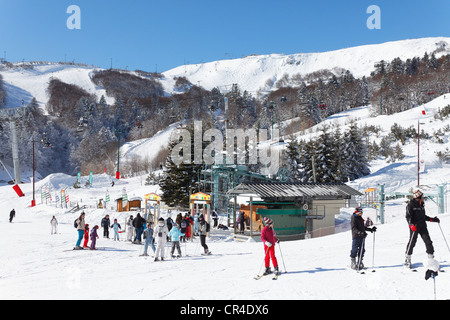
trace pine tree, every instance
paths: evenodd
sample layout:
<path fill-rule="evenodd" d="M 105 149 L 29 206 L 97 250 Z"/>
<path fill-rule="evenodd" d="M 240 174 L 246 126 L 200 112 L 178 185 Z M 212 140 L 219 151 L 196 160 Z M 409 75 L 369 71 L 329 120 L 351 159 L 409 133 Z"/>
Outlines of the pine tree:
<path fill-rule="evenodd" d="M 349 129 L 346 133 L 344 141 L 345 144 L 345 148 L 344 152 L 345 156 L 345 164 L 344 177 L 349 179 L 354 180 L 366 175 L 370 174 L 370 171 L 367 156 L 367 146 L 362 138 L 356 122 L 352 122 Z"/>
<path fill-rule="evenodd" d="M 316 162 L 317 164 L 316 157 L 316 141 L 311 139 L 308 143 L 303 140 L 299 143 L 302 149 L 300 154 L 299 163 L 301 170 L 301 174 L 300 178 L 302 183 L 310 183 L 314 182 L 315 178 L 314 173 L 315 169 L 313 167 L 317 167 Z"/>
<path fill-rule="evenodd" d="M 330 135 L 329 130 L 329 126 L 323 124 L 321 135 L 318 137 L 316 145 L 317 146 L 315 159 L 316 165 L 316 181 L 320 183 L 328 183 L 333 181 L 333 175 L 332 171 L 333 167 L 332 162 L 332 158 L 333 142 Z"/>
<path fill-rule="evenodd" d="M 194 164 L 192 158 L 190 163 L 186 164 L 183 162 L 178 165 L 172 160 L 172 152 L 174 148 L 179 142 L 177 141 L 172 141 L 169 145 L 169 155 L 166 160 L 164 167 L 165 167 L 164 174 L 160 181 L 160 186 L 162 193 L 162 199 L 168 206 L 187 208 L 189 205 L 189 195 L 198 191 L 199 181 L 198 182 L 199 173 L 202 168 L 202 164 Z M 191 127 L 187 129 L 191 132 L 191 155 L 194 155 L 194 140 L 193 128 Z"/>
<path fill-rule="evenodd" d="M 284 152 L 283 151 L 284 159 L 283 157 L 284 167 L 289 171 L 290 177 L 290 181 L 293 182 L 301 180 L 301 174 L 299 170 L 301 168 L 299 163 L 300 155 L 300 145 L 296 139 L 292 138 L 289 142 Z"/>
<path fill-rule="evenodd" d="M 345 165 L 344 152 L 345 146 L 339 125 L 334 132 L 332 143 L 331 159 L 332 163 L 332 174 L 334 182 L 344 182 L 344 163 Z"/>

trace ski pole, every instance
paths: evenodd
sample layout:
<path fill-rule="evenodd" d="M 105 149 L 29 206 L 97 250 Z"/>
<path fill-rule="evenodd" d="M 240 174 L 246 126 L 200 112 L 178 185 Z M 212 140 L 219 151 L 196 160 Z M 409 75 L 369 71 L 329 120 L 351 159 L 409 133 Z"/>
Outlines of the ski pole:
<path fill-rule="evenodd" d="M 268 246 L 265 252 L 265 255 L 260 267 L 259 270 L 258 274 L 262 273 L 261 272 L 262 266 L 263 266 L 269 250 L 269 248 Z"/>
<path fill-rule="evenodd" d="M 360 271 L 360 264 L 362 260 L 362 256 L 363 252 L 365 249 L 365 238 L 363 238 L 363 241 L 360 247 L 360 251 L 357 265 L 357 271 Z"/>
<path fill-rule="evenodd" d="M 436 279 L 434 272 L 432 276 L 433 277 L 434 287 L 434 300 L 436 300 L 436 284 L 435 277 Z"/>
<path fill-rule="evenodd" d="M 412 239 L 414 238 L 416 231 L 413 231 L 412 235 L 411 236 L 410 241 L 409 241 L 406 253 L 406 255 L 409 255 L 409 251 L 412 243 Z"/>
<path fill-rule="evenodd" d="M 450 253 L 450 248 L 448 244 L 442 229 L 440 225 L 440 223 L 438 223 L 440 229 L 443 236 L 445 242 Z"/>
<path fill-rule="evenodd" d="M 284 259 L 281 248 L 280 243 L 278 243 L 279 250 L 281 255 L 282 260 L 285 271 L 286 274 L 287 272 L 285 265 Z"/>
<path fill-rule="evenodd" d="M 372 264 L 372 268 L 374 268 L 374 264 L 375 250 L 375 232 L 373 232 L 373 255 Z"/>

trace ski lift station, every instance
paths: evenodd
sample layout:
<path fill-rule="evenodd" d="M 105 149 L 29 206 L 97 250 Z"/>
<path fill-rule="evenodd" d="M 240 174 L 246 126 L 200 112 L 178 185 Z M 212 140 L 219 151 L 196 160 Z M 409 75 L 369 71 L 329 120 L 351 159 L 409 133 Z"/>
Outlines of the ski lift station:
<path fill-rule="evenodd" d="M 228 197 L 234 198 L 233 222 L 235 238 L 245 240 L 251 237 L 258 241 L 260 236 L 263 218 L 268 217 L 274 221 L 274 228 L 278 238 L 282 240 L 295 240 L 335 234 L 335 215 L 340 213 L 340 208 L 349 206 L 354 196 L 362 196 L 363 194 L 344 184 L 325 184 L 315 183 L 311 184 L 278 182 L 265 182 L 263 183 L 242 183 L 227 192 Z M 250 232 L 245 231 L 241 234 L 237 234 L 236 215 L 239 211 L 245 212 L 245 220 Z"/>

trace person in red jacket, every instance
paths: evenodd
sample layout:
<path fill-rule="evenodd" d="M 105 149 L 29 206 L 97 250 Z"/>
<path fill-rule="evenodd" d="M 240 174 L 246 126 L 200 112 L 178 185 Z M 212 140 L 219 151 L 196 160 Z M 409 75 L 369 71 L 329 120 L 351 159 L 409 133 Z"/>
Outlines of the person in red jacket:
<path fill-rule="evenodd" d="M 261 235 L 261 239 L 264 245 L 265 257 L 265 270 L 264 275 L 272 273 L 270 266 L 270 259 L 274 267 L 274 271 L 277 275 L 279 273 L 278 264 L 277 260 L 275 256 L 275 245 L 278 241 L 276 234 L 273 228 L 273 220 L 266 217 L 265 216 L 264 221 L 265 226 L 262 230 Z"/>
<path fill-rule="evenodd" d="M 83 249 L 84 248 L 88 248 L 89 234 L 89 224 L 85 224 L 84 239 Z"/>

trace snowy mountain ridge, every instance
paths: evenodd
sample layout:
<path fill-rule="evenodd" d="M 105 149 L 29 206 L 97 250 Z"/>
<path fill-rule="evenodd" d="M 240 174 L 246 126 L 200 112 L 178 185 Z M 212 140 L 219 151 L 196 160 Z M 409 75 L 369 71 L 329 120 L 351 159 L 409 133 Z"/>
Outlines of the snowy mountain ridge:
<path fill-rule="evenodd" d="M 271 90 L 278 81 L 286 76 L 303 76 L 324 70 L 328 70 L 338 75 L 347 69 L 356 77 L 369 76 L 376 62 L 383 60 L 390 61 L 397 57 L 404 61 L 414 57 L 422 57 L 427 51 L 430 56 L 433 52 L 438 57 L 450 53 L 450 37 L 435 37 L 428 38 L 414 39 L 388 42 L 380 44 L 360 46 L 320 53 L 305 53 L 286 55 L 282 54 L 260 55 L 253 55 L 238 59 L 216 61 L 207 63 L 187 65 L 178 67 L 163 73 L 165 77 L 164 86 L 170 92 L 174 85 L 174 77 L 185 77 L 192 83 L 210 90 L 216 86 L 225 91 L 230 89 L 231 85 L 237 83 L 241 89 L 254 93 L 260 90 Z"/>
<path fill-rule="evenodd" d="M 176 77 L 186 77 L 192 84 L 199 85 L 209 90 L 216 87 L 225 92 L 230 89 L 232 84 L 237 83 L 241 89 L 253 93 L 268 91 L 276 87 L 277 80 L 289 78 L 293 82 L 296 77 L 326 70 L 339 74 L 346 70 L 350 70 L 355 77 L 369 76 L 376 62 L 383 60 L 390 61 L 398 56 L 403 60 L 415 57 L 422 57 L 427 51 L 430 55 L 435 52 L 436 57 L 450 53 L 450 37 L 431 37 L 418 39 L 395 41 L 378 44 L 361 46 L 320 53 L 303 53 L 288 55 L 281 54 L 259 55 L 253 55 L 238 59 L 226 60 L 180 66 L 162 73 L 163 78 L 159 79 L 167 94 L 173 94 L 178 92 L 174 89 Z M 91 78 L 92 72 L 103 69 L 90 66 L 85 66 L 55 63 L 15 63 L 10 66 L 0 65 L 0 73 L 3 77 L 7 95 L 6 108 L 14 108 L 29 103 L 34 96 L 41 107 L 45 107 L 49 98 L 47 88 L 51 78 L 57 78 L 69 84 L 75 84 L 91 94 L 95 94 L 99 98 L 104 95 L 107 103 L 112 104 L 116 99 L 107 95 L 105 89 L 94 84 Z M 120 71 L 139 75 L 138 72 L 122 70 Z"/>

